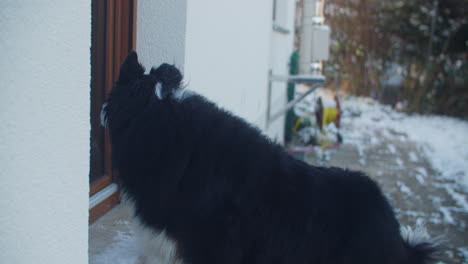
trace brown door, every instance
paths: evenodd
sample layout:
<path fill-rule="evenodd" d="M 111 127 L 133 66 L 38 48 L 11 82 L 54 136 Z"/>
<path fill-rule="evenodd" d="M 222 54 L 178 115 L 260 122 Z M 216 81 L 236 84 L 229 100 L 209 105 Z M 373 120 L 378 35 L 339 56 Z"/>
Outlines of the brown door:
<path fill-rule="evenodd" d="M 90 224 L 104 214 L 119 202 L 118 191 L 115 191 L 111 194 L 103 192 L 116 181 L 116 177 L 112 172 L 112 168 L 110 156 L 110 145 L 109 138 L 106 131 L 100 124 L 100 115 L 101 107 L 107 94 L 110 90 L 114 81 L 117 77 L 120 65 L 125 58 L 129 51 L 135 49 L 136 33 L 136 0 L 128 0 L 124 1 L 116 0 L 92 0 L 91 61 L 91 112 L 90 169 L 89 177 L 90 185 L 90 199 L 97 202 L 93 204 L 90 210 Z M 92 199 L 99 196 L 100 200 Z"/>

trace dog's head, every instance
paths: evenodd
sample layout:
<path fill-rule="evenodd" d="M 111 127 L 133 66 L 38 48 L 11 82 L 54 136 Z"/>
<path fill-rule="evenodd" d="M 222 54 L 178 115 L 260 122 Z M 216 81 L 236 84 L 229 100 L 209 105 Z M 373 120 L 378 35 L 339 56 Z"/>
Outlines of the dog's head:
<path fill-rule="evenodd" d="M 139 63 L 136 51 L 131 51 L 123 63 L 117 80 L 114 84 L 106 102 L 104 103 L 101 113 L 101 121 L 104 127 L 108 127 L 111 131 L 117 129 L 125 127 L 137 116 L 143 111 L 149 107 L 166 103 L 169 101 L 173 102 L 182 100 L 190 96 L 192 92 L 186 91 L 181 88 L 182 74 L 174 65 L 163 64 L 156 68 L 152 68 L 149 74 L 145 74 L 145 68 Z"/>

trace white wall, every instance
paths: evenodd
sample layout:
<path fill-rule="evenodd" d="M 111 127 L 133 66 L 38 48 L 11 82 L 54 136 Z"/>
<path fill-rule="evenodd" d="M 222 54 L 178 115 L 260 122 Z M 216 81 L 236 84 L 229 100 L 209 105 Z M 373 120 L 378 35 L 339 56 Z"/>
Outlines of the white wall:
<path fill-rule="evenodd" d="M 196 1 L 188 1 L 187 12 L 187 29 L 185 55 L 185 79 L 191 89 L 203 94 L 223 107 L 259 125 L 263 128 L 264 124 L 260 120 L 266 109 L 267 82 L 269 63 L 269 53 L 272 12 L 272 0 L 238 0 L 234 1 L 228 0 L 198 0 Z"/>
<path fill-rule="evenodd" d="M 90 108 L 90 43 L 91 13 L 89 1 L 65 1 L 61 0 L 41 1 L 27 1 L 5 0 L 0 2 L 0 48 L 2 55 L 0 66 L 0 181 L 0 263 L 87 263 L 88 219 Z"/>
<path fill-rule="evenodd" d="M 187 0 L 139 0 L 137 4 L 137 50 L 140 62 L 149 70 L 153 66 L 157 66 L 164 62 L 174 64 L 183 70 L 184 61 L 185 41 L 186 11 Z"/>
<path fill-rule="evenodd" d="M 240 0 L 234 1 L 222 0 L 199 0 L 197 1 L 188 1 L 187 12 L 187 29 L 185 55 L 185 76 L 190 88 L 203 94 L 223 107 L 253 123 L 263 130 L 268 136 L 283 142 L 284 118 L 280 118 L 267 129 L 265 125 L 267 102 L 268 73 L 271 68 L 275 74 L 287 74 L 288 70 L 287 66 L 293 45 L 293 18 L 295 1 L 289 0 L 284 0 L 282 19 L 287 21 L 283 24 L 291 30 L 291 34 L 272 33 L 272 0 Z M 272 111 L 277 110 L 286 104 L 286 86 L 284 82 L 279 89 L 275 83 L 272 103 L 273 107 Z"/>

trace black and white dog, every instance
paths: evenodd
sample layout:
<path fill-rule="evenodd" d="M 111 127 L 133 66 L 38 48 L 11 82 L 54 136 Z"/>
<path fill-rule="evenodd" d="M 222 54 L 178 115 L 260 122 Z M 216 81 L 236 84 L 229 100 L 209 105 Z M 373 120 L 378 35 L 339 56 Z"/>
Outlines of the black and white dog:
<path fill-rule="evenodd" d="M 147 263 L 223 264 L 273 264 L 416 264 L 429 263 L 435 250 L 434 244 L 422 240 L 416 241 L 401 232 L 393 210 L 376 183 L 362 173 L 335 168 L 313 167 L 288 155 L 281 146 L 274 143 L 245 121 L 220 108 L 205 98 L 181 87 L 182 75 L 173 65 L 163 64 L 147 73 L 139 63 L 135 52 L 131 52 L 123 64 L 118 78 L 103 108 L 102 121 L 110 131 L 113 164 L 117 171 L 127 198 L 133 203 L 136 217 L 145 228 L 151 232 L 146 234 L 151 241 L 141 245 L 147 249 Z"/>

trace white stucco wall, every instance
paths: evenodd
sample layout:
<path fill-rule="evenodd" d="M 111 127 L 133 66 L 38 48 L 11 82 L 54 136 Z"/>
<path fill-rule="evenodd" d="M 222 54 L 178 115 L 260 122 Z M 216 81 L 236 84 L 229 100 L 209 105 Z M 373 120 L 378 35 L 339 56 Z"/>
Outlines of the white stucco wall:
<path fill-rule="evenodd" d="M 0 2 L 0 48 L 2 52 L 0 67 L 0 181 L 0 263 L 87 263 L 89 166 L 90 104 L 90 1 L 65 1 L 61 0 L 41 1 L 27 1 L 5 0 Z"/>
<path fill-rule="evenodd" d="M 188 1 L 187 12 L 187 29 L 185 55 L 185 79 L 191 89 L 203 94 L 223 107 L 241 116 L 263 128 L 265 124 L 260 121 L 265 114 L 266 106 L 267 82 L 269 63 L 269 53 L 272 13 L 272 0 L 258 0 L 254 1 L 248 0 L 225 1 L 215 0 L 199 0 L 197 1 Z"/>
<path fill-rule="evenodd" d="M 149 70 L 153 66 L 157 66 L 163 62 L 174 64 L 183 70 L 184 61 L 185 41 L 186 11 L 187 0 L 139 0 L 137 4 L 137 51 L 139 55 L 140 62 Z"/>

